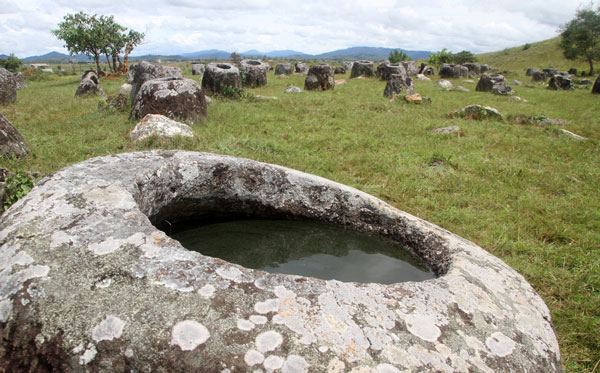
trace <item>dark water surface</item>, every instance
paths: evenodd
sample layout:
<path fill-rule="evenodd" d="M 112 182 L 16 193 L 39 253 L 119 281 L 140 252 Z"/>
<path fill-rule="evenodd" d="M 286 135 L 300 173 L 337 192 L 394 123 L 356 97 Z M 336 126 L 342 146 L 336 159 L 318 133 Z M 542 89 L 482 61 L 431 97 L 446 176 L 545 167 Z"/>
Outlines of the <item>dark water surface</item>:
<path fill-rule="evenodd" d="M 215 257 L 253 269 L 257 269 L 273 273 L 282 273 L 313 277 L 327 280 L 334 279 L 345 282 L 376 283 L 388 284 L 407 281 L 423 281 L 436 277 L 426 265 L 411 255 L 400 245 L 381 237 L 328 224 L 304 221 L 249 219 L 245 220 L 234 220 L 192 221 L 176 224 L 170 235 L 188 249 L 196 251 L 208 256 Z"/>

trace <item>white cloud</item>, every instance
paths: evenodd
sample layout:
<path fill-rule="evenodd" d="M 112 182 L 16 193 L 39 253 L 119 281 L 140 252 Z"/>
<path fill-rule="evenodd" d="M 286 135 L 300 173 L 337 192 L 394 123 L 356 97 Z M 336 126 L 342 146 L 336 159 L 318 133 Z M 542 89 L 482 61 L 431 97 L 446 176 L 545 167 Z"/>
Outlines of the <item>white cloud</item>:
<path fill-rule="evenodd" d="M 59 41 L 50 33 L 67 13 L 85 12 L 91 14 L 114 15 L 116 20 L 124 26 L 146 33 L 146 43 L 135 50 L 134 55 L 153 53 L 175 54 L 208 49 L 269 51 L 276 49 L 293 49 L 308 53 L 319 53 L 352 46 L 372 46 L 399 47 L 404 49 L 437 51 L 446 48 L 455 52 L 462 50 L 485 52 L 545 39 L 556 36 L 560 25 L 573 18 L 581 0 L 503 0 L 499 1 L 471 0 L 454 1 L 422 0 L 418 3 L 401 0 L 340 1 L 336 0 L 241 0 L 202 1 L 184 0 L 149 0 L 142 2 L 131 0 L 57 0 L 53 1 L 31 0 L 0 0 L 0 53 L 14 53 L 20 57 L 46 53 L 53 50 L 66 52 Z"/>

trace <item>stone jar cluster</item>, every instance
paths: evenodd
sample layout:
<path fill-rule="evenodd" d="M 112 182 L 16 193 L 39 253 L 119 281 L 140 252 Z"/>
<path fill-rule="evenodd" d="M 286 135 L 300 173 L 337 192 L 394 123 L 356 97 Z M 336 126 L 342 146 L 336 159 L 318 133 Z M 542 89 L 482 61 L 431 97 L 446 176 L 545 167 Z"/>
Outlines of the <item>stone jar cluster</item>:
<path fill-rule="evenodd" d="M 131 85 L 131 94 L 132 108 L 129 116 L 139 120 L 148 114 L 160 114 L 175 120 L 180 120 L 192 124 L 197 120 L 207 115 L 207 107 L 205 95 L 199 84 L 193 80 L 183 78 L 183 74 L 178 67 L 156 65 L 143 61 L 130 68 L 128 81 Z"/>

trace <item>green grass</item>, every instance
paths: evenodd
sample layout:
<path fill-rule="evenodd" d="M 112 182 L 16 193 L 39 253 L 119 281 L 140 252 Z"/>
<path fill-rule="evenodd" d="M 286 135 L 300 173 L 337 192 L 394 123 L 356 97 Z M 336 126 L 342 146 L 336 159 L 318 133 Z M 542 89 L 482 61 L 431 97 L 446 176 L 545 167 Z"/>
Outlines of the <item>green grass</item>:
<path fill-rule="evenodd" d="M 548 68 L 555 68 L 561 71 L 567 71 L 571 68 L 577 68 L 578 72 L 589 72 L 589 64 L 584 60 L 567 60 L 563 55 L 562 51 L 559 46 L 560 37 L 554 38 L 529 44 L 529 49 L 524 49 L 526 45 L 505 49 L 500 51 L 476 55 L 480 63 L 486 63 L 492 66 L 500 68 L 500 70 L 523 71 L 530 67 L 541 69 Z"/>
<path fill-rule="evenodd" d="M 126 113 L 98 113 L 97 98 L 73 98 L 79 77 L 67 76 L 44 82 L 30 82 L 27 89 L 19 92 L 18 103 L 1 109 L 5 116 L 17 127 L 31 147 L 32 155 L 22 160 L 0 160 L 0 166 L 16 171 L 35 171 L 48 174 L 68 165 L 99 155 L 155 148 L 178 148 L 234 155 L 282 165 L 319 175 L 352 186 L 383 199 L 396 207 L 430 221 L 475 242 L 523 274 L 549 306 L 558 335 L 564 364 L 570 372 L 590 372 L 600 357 L 600 154 L 598 145 L 600 134 L 599 97 L 591 95 L 587 89 L 564 92 L 550 91 L 539 85 L 515 87 L 517 94 L 529 102 L 517 102 L 510 98 L 474 91 L 476 82 L 454 81 L 472 90 L 468 93 L 439 90 L 433 82 L 416 82 L 417 92 L 432 99 L 432 104 L 407 105 L 401 99 L 391 102 L 383 96 L 384 82 L 373 79 L 351 79 L 346 73 L 347 84 L 326 92 L 283 93 L 290 83 L 303 87 L 303 76 L 276 78 L 270 73 L 267 87 L 246 90 L 256 95 L 277 96 L 278 100 L 214 100 L 207 119 L 193 126 L 197 139 L 168 141 L 153 139 L 141 144 L 132 144 L 127 135 L 135 124 Z M 498 122 L 446 119 L 446 114 L 471 104 L 490 105 L 505 114 L 545 115 L 568 120 L 565 128 L 590 140 L 579 142 L 558 133 L 557 129 Z M 124 79 L 102 79 L 102 86 L 107 94 L 115 94 Z M 434 134 L 431 129 L 451 125 L 461 126 L 460 134 Z M 526 80 L 523 69 L 515 61 L 508 79 Z M 187 77 L 199 80 L 187 64 L 182 66 Z M 523 63 L 544 68 L 543 63 Z M 504 63 L 497 60 L 493 65 L 502 68 Z M 430 166 L 435 159 L 441 165 Z M 535 51 L 535 44 L 527 51 Z"/>

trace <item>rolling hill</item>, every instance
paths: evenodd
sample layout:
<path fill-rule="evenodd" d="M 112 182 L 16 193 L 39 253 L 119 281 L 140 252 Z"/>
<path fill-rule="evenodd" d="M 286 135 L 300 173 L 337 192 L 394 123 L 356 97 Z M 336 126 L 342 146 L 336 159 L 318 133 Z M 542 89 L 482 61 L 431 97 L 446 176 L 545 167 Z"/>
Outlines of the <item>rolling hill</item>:
<path fill-rule="evenodd" d="M 506 49 L 499 51 L 476 55 L 480 63 L 486 63 L 499 69 L 504 69 L 514 71 L 518 71 L 525 70 L 530 67 L 534 67 L 539 69 L 546 68 L 555 68 L 561 71 L 566 71 L 571 68 L 575 68 L 579 71 L 589 71 L 589 66 L 584 60 L 576 60 L 572 61 L 565 58 L 559 45 L 560 37 L 559 37 Z"/>

